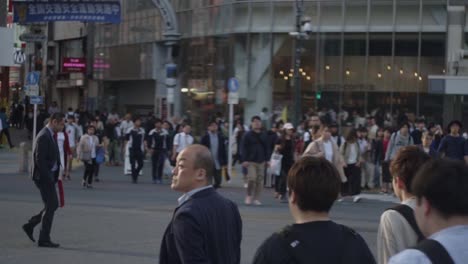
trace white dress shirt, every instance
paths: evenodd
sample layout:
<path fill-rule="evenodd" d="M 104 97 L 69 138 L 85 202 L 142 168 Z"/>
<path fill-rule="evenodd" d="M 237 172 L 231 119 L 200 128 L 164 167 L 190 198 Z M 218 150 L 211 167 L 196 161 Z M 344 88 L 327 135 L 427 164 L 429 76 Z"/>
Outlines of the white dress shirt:
<path fill-rule="evenodd" d="M 176 145 L 176 153 L 179 153 L 184 150 L 184 149 L 190 145 L 192 145 L 194 141 L 193 137 L 191 135 L 184 133 L 186 132 L 182 132 L 175 135 L 177 136 L 174 137 L 174 141 L 173 143 L 175 147 Z"/>
<path fill-rule="evenodd" d="M 323 141 L 325 158 L 330 162 L 333 162 L 333 144 L 331 140 L 327 140 L 329 141 Z"/>

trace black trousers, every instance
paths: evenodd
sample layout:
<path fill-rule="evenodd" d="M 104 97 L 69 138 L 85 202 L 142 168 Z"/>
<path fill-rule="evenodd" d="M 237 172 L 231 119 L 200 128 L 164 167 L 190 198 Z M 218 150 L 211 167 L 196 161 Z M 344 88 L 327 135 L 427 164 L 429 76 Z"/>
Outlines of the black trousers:
<path fill-rule="evenodd" d="M 357 164 L 348 164 L 344 171 L 348 181 L 346 182 L 348 183 L 344 184 L 344 189 L 341 191 L 345 191 L 345 194 L 351 195 L 355 195 L 360 194 L 361 190 L 361 168 L 357 166 L 355 165 Z"/>
<path fill-rule="evenodd" d="M 162 180 L 163 171 L 164 167 L 164 164 L 167 157 L 167 152 L 165 151 L 154 151 L 152 155 L 152 176 L 153 180 Z"/>
<path fill-rule="evenodd" d="M 143 152 L 139 149 L 130 149 L 129 151 L 130 165 L 131 163 L 132 180 L 135 184 L 136 183 L 140 172 L 143 167 Z"/>
<path fill-rule="evenodd" d="M 214 173 L 215 171 L 214 176 L 214 183 L 213 187 L 215 188 L 219 188 L 221 184 L 221 170 L 219 170 L 215 168 Z"/>
<path fill-rule="evenodd" d="M 28 225 L 34 227 L 42 222 L 42 225 L 39 238 L 39 241 L 50 241 L 50 234 L 55 212 L 58 207 L 58 199 L 55 184 L 54 176 L 54 172 L 50 172 L 50 175 L 42 176 L 40 180 L 34 182 L 36 186 L 39 190 L 41 195 L 42 200 L 44 204 L 44 208 L 36 215 L 32 216 L 30 220 L 28 221 Z"/>
<path fill-rule="evenodd" d="M 287 189 L 286 186 L 287 176 L 289 171 L 292 166 L 292 164 L 282 164 L 281 173 L 281 175 L 277 176 L 275 176 L 275 191 L 284 197 L 285 197 Z"/>
<path fill-rule="evenodd" d="M 86 182 L 91 185 L 93 181 L 94 174 L 95 174 L 96 165 L 96 160 L 94 157 L 92 160 L 83 162 L 85 167 L 83 179 Z"/>
<path fill-rule="evenodd" d="M 225 179 L 226 183 L 227 181 L 231 181 L 229 180 L 231 179 L 228 171 L 228 167 L 226 166 L 222 166 L 222 170 L 224 171 Z"/>
<path fill-rule="evenodd" d="M 0 133 L 0 141 L 4 133 L 8 141 L 10 148 L 14 147 L 13 146 L 11 139 L 10 133 L 9 132 L 9 128 L 3 128 Z"/>

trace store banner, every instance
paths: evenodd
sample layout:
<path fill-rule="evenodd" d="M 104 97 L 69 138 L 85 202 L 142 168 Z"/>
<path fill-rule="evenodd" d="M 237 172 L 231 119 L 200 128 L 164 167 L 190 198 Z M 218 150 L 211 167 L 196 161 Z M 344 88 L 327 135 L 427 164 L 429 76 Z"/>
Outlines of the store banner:
<path fill-rule="evenodd" d="M 86 62 L 85 58 L 71 58 L 65 57 L 64 59 L 63 57 L 62 72 L 69 72 L 67 73 L 74 72 L 82 72 L 82 73 L 86 72 Z"/>
<path fill-rule="evenodd" d="M 28 1 L 14 1 L 14 23 L 21 23 L 47 22 L 52 21 L 70 21 L 93 22 L 120 23 L 121 19 L 121 8 L 120 1 L 78 1 L 74 2 L 56 1 L 50 2 Z"/>

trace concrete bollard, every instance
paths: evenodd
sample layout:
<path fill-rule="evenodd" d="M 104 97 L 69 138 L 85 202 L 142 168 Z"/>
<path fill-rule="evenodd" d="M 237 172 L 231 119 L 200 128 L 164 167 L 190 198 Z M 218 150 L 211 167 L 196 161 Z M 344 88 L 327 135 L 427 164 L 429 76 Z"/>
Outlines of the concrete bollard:
<path fill-rule="evenodd" d="M 19 153 L 18 157 L 19 161 L 18 163 L 19 167 L 18 169 L 19 173 L 26 173 L 30 171 L 30 161 L 32 157 L 31 154 L 31 146 L 29 143 L 25 142 L 21 142 L 19 146 Z"/>

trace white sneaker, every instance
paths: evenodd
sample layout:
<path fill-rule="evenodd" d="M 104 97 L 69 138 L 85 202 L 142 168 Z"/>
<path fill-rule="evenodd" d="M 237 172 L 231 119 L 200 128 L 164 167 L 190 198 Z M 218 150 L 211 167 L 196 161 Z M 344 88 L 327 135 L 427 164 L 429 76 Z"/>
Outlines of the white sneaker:
<path fill-rule="evenodd" d="M 250 205 L 252 202 L 252 197 L 248 196 L 245 198 L 245 203 L 246 205 Z"/>
<path fill-rule="evenodd" d="M 253 204 L 259 206 L 263 204 L 259 201 L 259 200 L 256 200 L 252 203 L 255 203 Z"/>
<path fill-rule="evenodd" d="M 356 196 L 353 198 L 353 202 L 356 203 L 358 203 L 361 199 L 361 197 L 360 196 Z"/>

